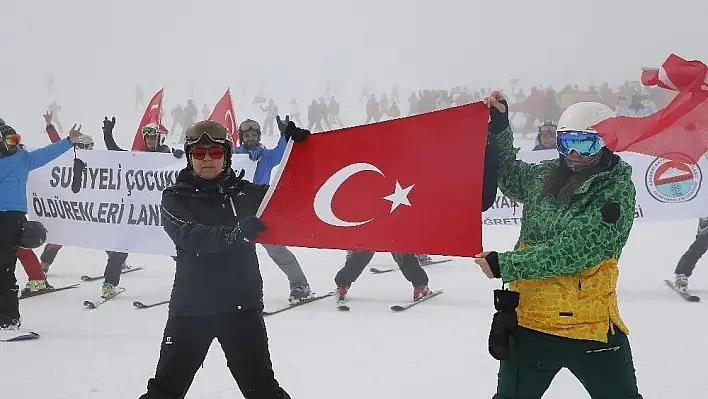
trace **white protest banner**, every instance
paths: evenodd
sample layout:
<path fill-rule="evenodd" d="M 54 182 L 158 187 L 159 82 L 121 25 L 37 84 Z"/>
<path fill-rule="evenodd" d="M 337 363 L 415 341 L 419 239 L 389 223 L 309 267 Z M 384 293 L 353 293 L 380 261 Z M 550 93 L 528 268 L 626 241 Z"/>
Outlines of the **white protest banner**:
<path fill-rule="evenodd" d="M 618 154 L 632 166 L 633 179 L 636 189 L 637 206 L 635 210 L 635 221 L 654 222 L 697 218 L 708 216 L 708 189 L 704 189 L 702 185 L 703 179 L 702 170 L 708 170 L 708 162 L 704 156 L 697 165 L 690 164 L 634 153 L 627 152 Z M 483 214 L 483 223 L 487 226 L 515 226 L 520 225 L 523 206 L 506 197 L 499 190 L 494 206 Z M 518 152 L 517 158 L 532 163 L 559 157 L 557 150 L 547 150 Z"/>
<path fill-rule="evenodd" d="M 69 151 L 53 162 L 30 173 L 27 189 L 28 207 L 28 219 L 41 221 L 48 230 L 48 243 L 113 251 L 162 255 L 175 255 L 175 246 L 162 228 L 160 211 L 161 195 L 165 188 L 174 184 L 178 174 L 186 165 L 186 158 L 177 159 L 171 154 L 140 152 L 129 152 L 94 150 L 77 150 L 78 157 L 87 164 L 82 180 L 81 190 L 76 194 L 72 192 L 74 153 Z M 249 159 L 247 155 L 238 154 L 232 156 L 232 168 L 237 171 L 245 169 L 245 179 L 252 181 L 257 163 Z"/>

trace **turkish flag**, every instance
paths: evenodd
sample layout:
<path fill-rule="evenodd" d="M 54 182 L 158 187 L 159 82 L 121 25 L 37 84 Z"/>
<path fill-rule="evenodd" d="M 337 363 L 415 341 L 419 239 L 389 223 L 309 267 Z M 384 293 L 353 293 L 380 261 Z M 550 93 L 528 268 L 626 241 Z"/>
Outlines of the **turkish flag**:
<path fill-rule="evenodd" d="M 208 119 L 209 120 L 218 122 L 225 126 L 231 135 L 235 146 L 237 145 L 238 141 L 237 127 L 232 100 L 229 88 L 217 103 Z"/>
<path fill-rule="evenodd" d="M 697 163 L 700 158 L 708 149 L 708 66 L 699 61 L 688 61 L 673 54 L 666 59 L 661 68 L 643 68 L 641 78 L 643 85 L 654 86 L 679 92 L 667 106 L 651 115 L 644 117 L 634 117 L 620 116 L 603 121 L 594 127 L 602 137 L 607 147 L 616 152 L 629 151 L 684 162 Z"/>
<path fill-rule="evenodd" d="M 152 98 L 148 104 L 141 120 L 133 142 L 132 151 L 146 151 L 142 132 L 142 128 L 147 125 L 152 123 L 161 126 L 162 108 L 163 95 L 164 89 L 160 89 Z"/>
<path fill-rule="evenodd" d="M 484 158 L 489 111 L 482 102 L 373 124 L 313 134 L 301 143 L 289 142 L 280 175 L 271 187 L 258 213 L 267 228 L 258 235 L 257 242 L 316 248 L 342 249 L 463 256 L 473 256 L 481 251 L 481 199 Z"/>

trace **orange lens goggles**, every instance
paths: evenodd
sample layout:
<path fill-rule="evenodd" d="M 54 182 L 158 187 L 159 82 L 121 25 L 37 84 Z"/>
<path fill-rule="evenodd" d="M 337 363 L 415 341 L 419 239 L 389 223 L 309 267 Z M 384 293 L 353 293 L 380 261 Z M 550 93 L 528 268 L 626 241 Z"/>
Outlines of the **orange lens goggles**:
<path fill-rule="evenodd" d="M 4 142 L 8 146 L 16 146 L 20 144 L 21 140 L 21 136 L 18 134 L 10 134 L 12 135 L 3 136 L 5 137 L 0 136 L 0 142 Z"/>

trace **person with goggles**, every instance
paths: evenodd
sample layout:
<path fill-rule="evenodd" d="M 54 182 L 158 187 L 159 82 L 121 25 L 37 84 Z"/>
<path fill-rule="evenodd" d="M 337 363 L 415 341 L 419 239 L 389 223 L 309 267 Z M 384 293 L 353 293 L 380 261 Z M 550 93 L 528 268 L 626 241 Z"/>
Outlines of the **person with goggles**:
<path fill-rule="evenodd" d="M 104 274 L 105 278 L 102 287 L 102 297 L 106 298 L 114 296 L 118 293 L 118 286 L 120 282 L 121 273 L 131 268 L 126 262 L 128 255 L 127 253 L 108 251 L 108 260 Z M 171 153 L 180 160 L 184 155 L 184 151 L 177 149 L 172 149 L 163 143 L 167 133 L 164 126 L 156 124 L 148 124 L 142 128 L 141 132 L 144 146 L 146 152 Z M 102 130 L 106 149 L 112 151 L 128 151 L 118 146 L 113 136 L 113 130 L 117 120 L 114 116 L 110 120 L 104 116 L 103 126 Z"/>
<path fill-rule="evenodd" d="M 187 166 L 179 172 L 174 185 L 165 189 L 162 194 L 161 208 L 163 227 L 176 246 L 176 268 L 164 336 L 171 338 L 162 345 L 155 375 L 148 382 L 147 391 L 140 399 L 177 399 L 185 396 L 214 339 L 218 340 L 227 359 L 227 364 L 245 398 L 290 399 L 289 395 L 275 379 L 268 347 L 268 338 L 263 316 L 263 285 L 254 240 L 266 226 L 255 215 L 268 190 L 269 185 L 259 185 L 243 180 L 244 173 L 236 174 L 231 165 L 233 147 L 232 136 L 224 126 L 214 121 L 200 121 L 186 128 L 184 149 L 187 156 Z M 286 140 L 291 138 L 296 142 L 304 140 L 311 132 L 296 127 L 292 121 L 283 128 Z"/>
<path fill-rule="evenodd" d="M 560 116 L 556 134 L 559 159 L 532 164 L 518 160 L 513 149 L 513 133 L 508 122 L 508 103 L 498 91 L 483 100 L 490 108 L 489 140 L 498 143 L 500 150 L 499 189 L 509 198 L 524 204 L 520 235 L 514 250 L 503 252 L 482 252 L 475 261 L 489 279 L 500 279 L 510 290 L 495 290 L 495 313 L 489 338 L 489 353 L 500 361 L 496 399 L 541 398 L 558 372 L 565 367 L 578 378 L 592 398 L 642 398 L 638 391 L 627 327 L 620 317 L 617 297 L 618 261 L 633 226 L 636 201 L 631 166 L 606 147 L 593 126 L 615 115 L 604 103 L 582 102 L 570 105 Z"/>
<path fill-rule="evenodd" d="M 553 149 L 557 149 L 557 145 L 556 132 L 557 127 L 555 123 L 551 121 L 546 121 L 539 127 L 535 145 L 532 151 L 546 150 Z"/>
<path fill-rule="evenodd" d="M 276 119 L 281 136 L 276 147 L 268 149 L 261 142 L 261 128 L 257 121 L 247 119 L 241 123 L 238 130 L 239 147 L 235 149 L 235 154 L 248 154 L 250 159 L 257 162 L 253 183 L 266 185 L 270 183 L 272 171 L 281 162 L 286 146 L 285 130 L 290 121 L 289 116 L 283 121 L 276 115 Z M 313 295 L 306 277 L 295 255 L 285 246 L 280 245 L 262 244 L 269 256 L 287 277 L 289 281 L 290 291 L 289 302 L 294 303 L 307 299 Z"/>
<path fill-rule="evenodd" d="M 22 147 L 20 135 L 16 133 L 15 129 L 0 120 L 0 330 L 11 330 L 18 329 L 21 324 L 19 306 L 17 281 L 15 275 L 15 270 L 17 259 L 17 251 L 26 232 L 28 223 L 26 216 L 28 210 L 27 203 L 26 188 L 29 174 L 32 170 L 40 168 L 57 158 L 72 148 L 72 143 L 78 140 L 81 135 L 80 128 L 74 126 L 69 133 L 68 138 L 33 151 L 29 151 Z"/>

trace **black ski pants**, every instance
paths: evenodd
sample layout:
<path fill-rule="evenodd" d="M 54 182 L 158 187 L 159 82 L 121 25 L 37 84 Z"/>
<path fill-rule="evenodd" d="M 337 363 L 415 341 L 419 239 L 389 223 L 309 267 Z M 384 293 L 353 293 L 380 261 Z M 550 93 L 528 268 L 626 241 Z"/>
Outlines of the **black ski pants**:
<path fill-rule="evenodd" d="M 127 259 L 128 253 L 110 251 L 106 251 L 108 258 L 104 273 L 104 282 L 109 283 L 115 286 L 119 285 L 122 268 L 123 265 Z M 53 263 L 59 251 L 62 247 L 61 245 L 51 244 L 45 245 L 45 247 L 40 257 L 41 263 L 49 265 Z"/>
<path fill-rule="evenodd" d="M 683 274 L 690 277 L 699 260 L 708 250 L 708 226 L 705 226 L 706 220 L 702 219 L 699 222 L 699 227 L 694 242 L 691 244 L 686 252 L 680 259 L 675 270 L 675 274 Z"/>
<path fill-rule="evenodd" d="M 355 251 L 349 251 L 343 268 L 335 275 L 335 282 L 338 287 L 350 287 L 353 282 L 358 278 L 374 256 L 375 252 Z M 405 278 L 415 286 L 423 286 L 428 284 L 428 277 L 426 273 L 420 265 L 418 260 L 414 254 L 395 253 L 391 253 L 394 260 L 398 265 Z"/>
<path fill-rule="evenodd" d="M 261 311 L 248 310 L 227 314 L 191 317 L 169 317 L 165 329 L 155 377 L 148 381 L 147 393 L 139 399 L 180 399 L 184 397 L 192 383 L 198 369 L 204 360 L 214 337 L 218 340 L 225 354 L 228 366 L 245 399 L 290 399 L 289 395 L 281 388 L 275 378 L 269 353 L 267 332 Z"/>
<path fill-rule="evenodd" d="M 18 293 L 19 289 L 15 274 L 15 268 L 17 260 L 17 250 L 22 234 L 22 226 L 26 220 L 24 212 L 16 211 L 0 211 L 0 325 L 6 324 L 12 319 L 20 319 Z"/>

